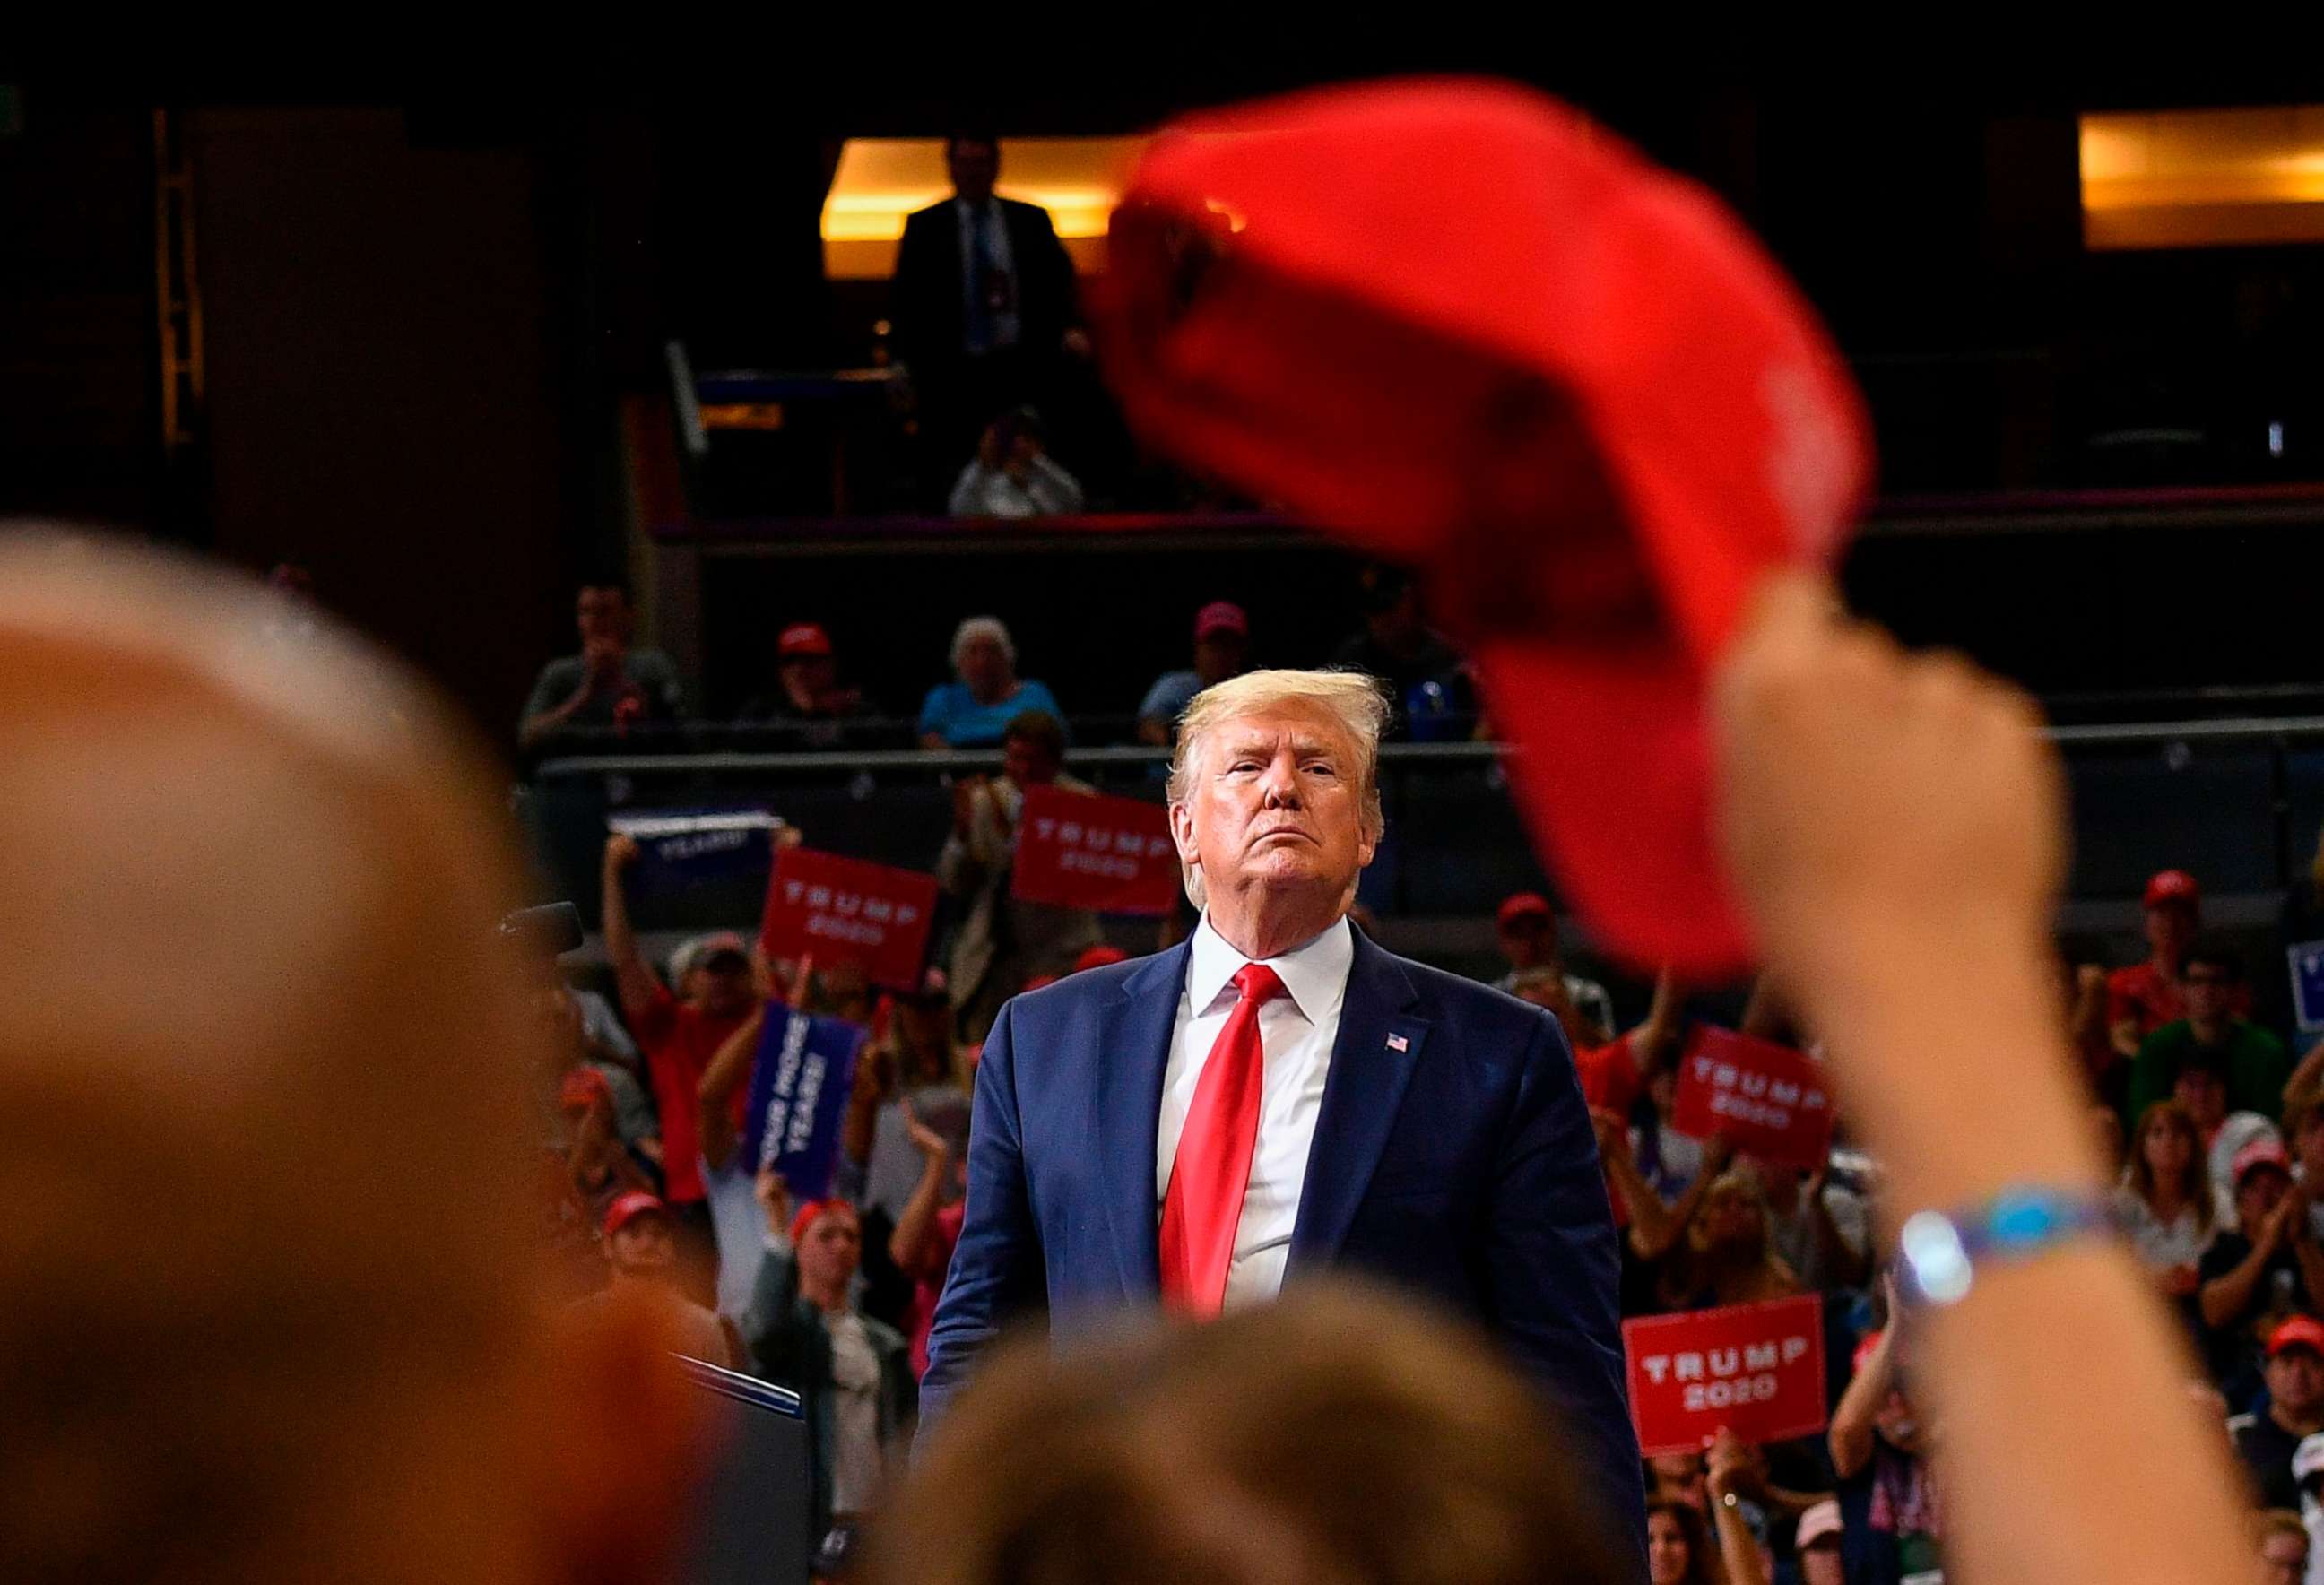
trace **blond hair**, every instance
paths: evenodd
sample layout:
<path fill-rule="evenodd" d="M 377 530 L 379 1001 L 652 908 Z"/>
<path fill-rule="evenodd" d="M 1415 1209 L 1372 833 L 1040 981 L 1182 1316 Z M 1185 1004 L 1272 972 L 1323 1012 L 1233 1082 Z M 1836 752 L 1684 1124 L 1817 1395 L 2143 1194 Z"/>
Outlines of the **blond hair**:
<path fill-rule="evenodd" d="M 1206 734 L 1217 727 L 1292 703 L 1321 707 L 1336 721 L 1356 749 L 1360 819 L 1366 834 L 1376 842 L 1385 828 L 1379 782 L 1379 741 L 1389 717 L 1389 706 L 1378 681 L 1356 671 L 1278 668 L 1248 672 L 1197 693 L 1178 719 L 1176 745 L 1169 770 L 1167 796 L 1171 806 L 1185 804 L 1191 793 L 1195 769 Z M 1203 908 L 1205 895 L 1199 870 L 1182 864 L 1185 889 L 1192 903 Z"/>

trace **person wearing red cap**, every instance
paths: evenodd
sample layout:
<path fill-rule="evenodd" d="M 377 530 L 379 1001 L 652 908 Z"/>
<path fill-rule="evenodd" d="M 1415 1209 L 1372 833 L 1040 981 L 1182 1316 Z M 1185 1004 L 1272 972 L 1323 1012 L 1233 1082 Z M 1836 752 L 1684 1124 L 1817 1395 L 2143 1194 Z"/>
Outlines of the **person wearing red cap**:
<path fill-rule="evenodd" d="M 799 747 L 835 747 L 841 740 L 840 722 L 871 714 L 860 689 L 839 687 L 835 647 L 826 631 L 819 624 L 804 621 L 782 628 L 777 640 L 777 685 L 771 692 L 752 697 L 737 712 L 737 725 L 796 728 Z"/>
<path fill-rule="evenodd" d="M 918 1402 L 907 1341 L 892 1328 L 861 1313 L 851 1294 L 860 1268 L 862 1230 L 855 1208 L 842 1199 L 795 1203 L 779 1175 L 768 1168 L 758 1175 L 758 1196 L 766 1214 L 766 1254 L 742 1330 L 756 1373 L 799 1394 L 810 1451 L 808 1494 L 810 1534 L 820 1537 L 835 1525 L 852 1525 L 871 1509 L 900 1464 Z"/>
<path fill-rule="evenodd" d="M 1843 1483 L 1868 1471 L 1873 1496 L 1866 1521 L 1872 1543 L 1885 1554 L 1871 1578 L 1911 1577 L 1941 1570 L 1947 1515 L 1939 1469 L 1932 1458 L 1935 1439 L 1924 1405 L 1907 1392 L 1905 1373 L 1911 1341 L 1904 1337 L 1895 1280 L 1883 1282 L 1886 1325 L 1859 1341 L 1853 1359 L 1854 1373 L 1831 1416 L 1827 1440 L 1833 1471 Z"/>
<path fill-rule="evenodd" d="M 1074 960 L 1070 972 L 1076 973 L 1129 961 L 1130 954 L 1121 949 L 1108 944 L 1102 943 L 1087 949 Z"/>
<path fill-rule="evenodd" d="M 1547 898 L 1538 892 L 1522 892 L 1505 898 L 1497 912 L 1497 938 L 1510 969 L 1496 984 L 1498 989 L 1515 993 L 1517 976 L 1528 971 L 1545 970 L 1560 975 L 1568 1000 L 1596 1034 L 1582 1029 L 1568 1030 L 1580 1045 L 1601 1045 L 1616 1028 L 1610 996 L 1601 983 L 1564 971 L 1555 912 Z"/>
<path fill-rule="evenodd" d="M 2200 926 L 2200 888 L 2187 871 L 2173 869 L 2156 872 L 2145 885 L 2143 901 L 2149 955 L 2139 963 L 2114 971 L 2107 977 L 2107 1032 L 2116 1053 L 2135 1059 L 2144 1038 L 2183 1015 L 2180 981 L 2182 956 L 2194 941 Z"/>
<path fill-rule="evenodd" d="M 2226 1077 L 2227 1110 L 2274 1120 L 2282 1114 L 2285 1088 L 2294 1070 L 2282 1041 L 2236 1013 L 2237 998 L 2245 983 L 2240 955 L 2220 943 L 2198 943 L 2182 954 L 2178 994 L 2183 1016 L 2156 1029 L 2141 1043 L 2128 1084 L 2126 1110 L 2134 1117 L 2166 1092 L 2181 1068 L 2199 1062 L 2218 1067 Z"/>
<path fill-rule="evenodd" d="M 687 1299 L 679 1291 L 678 1258 L 669 1209 L 660 1198 L 646 1191 L 631 1191 L 618 1195 L 606 1209 L 600 1230 L 610 1281 L 606 1290 L 578 1302 L 585 1305 L 601 1305 L 639 1295 L 665 1309 L 679 1331 L 682 1354 L 729 1369 L 737 1363 L 738 1352 L 726 1324 L 713 1312 Z"/>
<path fill-rule="evenodd" d="M 2291 1460 L 2303 1439 L 2324 1432 L 2324 1323 L 2309 1315 L 2294 1315 L 2280 1323 L 2267 1339 L 2264 1370 L 2268 1399 L 2264 1409 L 2231 1417 L 2227 1425 L 2236 1450 L 2253 1480 L 2261 1507 L 2298 1509 L 2300 1494 Z"/>
<path fill-rule="evenodd" d="M 1194 624 L 1194 667 L 1164 672 L 1149 687 L 1138 708 L 1138 732 L 1140 741 L 1154 746 L 1169 747 L 1175 742 L 1177 721 L 1197 693 L 1249 670 L 1249 618 L 1241 607 L 1228 601 L 1214 601 L 1200 608 Z"/>
<path fill-rule="evenodd" d="M 699 1083 L 719 1048 L 763 1001 L 762 971 L 732 934 L 714 937 L 678 976 L 689 993 L 685 1000 L 674 996 L 647 963 L 631 923 L 625 893 L 627 872 L 640 854 L 634 839 L 616 832 L 606 840 L 601 880 L 601 922 L 605 950 L 614 974 L 621 1007 L 643 1051 L 661 1125 L 665 1195 L 679 1235 L 688 1290 L 704 1301 L 715 1293 L 716 1244 L 703 1174 L 697 1118 Z M 737 1085 L 730 1102 L 737 1126 L 745 1100 L 744 1087 Z"/>
<path fill-rule="evenodd" d="M 2316 1295 L 2324 1294 L 2324 1254 L 2308 1224 L 2308 1197 L 2294 1185 L 2283 1146 L 2272 1137 L 2261 1137 L 2242 1148 L 2232 1166 L 2236 1228 L 2219 1233 L 2199 1264 L 2199 1305 L 2209 1370 L 2235 1407 L 2247 1406 L 2259 1390 L 2263 1345 L 2279 1322 L 2292 1313 L 2317 1313 Z"/>

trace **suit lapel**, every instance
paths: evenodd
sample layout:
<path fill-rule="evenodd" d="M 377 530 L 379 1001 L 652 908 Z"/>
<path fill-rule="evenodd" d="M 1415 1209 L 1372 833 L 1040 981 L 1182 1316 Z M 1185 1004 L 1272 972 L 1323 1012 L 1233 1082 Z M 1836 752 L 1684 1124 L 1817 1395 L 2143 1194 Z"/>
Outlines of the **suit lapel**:
<path fill-rule="evenodd" d="M 1095 1160 L 1102 1177 L 1103 1203 L 1119 1260 L 1125 1295 L 1134 1302 L 1153 1298 L 1159 1287 L 1156 1184 L 1159 1102 L 1191 947 L 1185 944 L 1155 956 L 1123 981 L 1117 998 L 1102 1014 L 1097 1062 Z"/>
<path fill-rule="evenodd" d="M 1369 1184 L 1421 1052 L 1431 1023 L 1412 1011 L 1418 999 L 1409 977 L 1391 955 L 1374 945 L 1360 931 L 1304 1184 L 1288 1264 L 1295 1274 L 1334 1260 Z"/>

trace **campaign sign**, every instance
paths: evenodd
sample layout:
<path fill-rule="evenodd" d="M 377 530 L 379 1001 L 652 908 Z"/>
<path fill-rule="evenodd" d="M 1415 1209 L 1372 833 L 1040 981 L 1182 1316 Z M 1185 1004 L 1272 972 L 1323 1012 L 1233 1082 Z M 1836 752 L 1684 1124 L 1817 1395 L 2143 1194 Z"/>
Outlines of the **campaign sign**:
<path fill-rule="evenodd" d="M 767 894 L 761 941 L 769 958 L 794 960 L 810 955 L 822 966 L 844 961 L 860 964 L 872 982 L 894 990 L 912 990 L 918 982 L 936 900 L 937 882 L 931 875 L 794 847 L 779 854 Z"/>
<path fill-rule="evenodd" d="M 770 1002 L 755 1057 L 741 1143 L 742 1160 L 779 1171 L 795 1200 L 820 1199 L 827 1190 L 837 1161 L 844 1116 L 859 1053 L 869 1033 L 863 1027 L 836 1018 L 799 1013 Z"/>
<path fill-rule="evenodd" d="M 641 893 L 668 895 L 743 879 L 763 879 L 771 864 L 773 837 L 784 822 L 762 807 L 672 809 L 611 815 L 605 822 L 609 829 L 631 837 L 641 850 L 633 881 Z"/>
<path fill-rule="evenodd" d="M 1833 1129 L 1834 1107 L 1829 1079 L 1821 1064 L 1789 1046 L 1706 1025 L 1698 1028 L 1682 1060 L 1671 1125 L 1677 1132 L 1699 1138 L 1724 1136 L 1739 1150 L 1774 1163 L 1814 1169 L 1826 1160 Z"/>
<path fill-rule="evenodd" d="M 2310 941 L 2288 947 L 2287 957 L 2292 981 L 2295 1016 L 2300 1030 L 2305 1033 L 2324 1030 L 2324 941 Z"/>
<path fill-rule="evenodd" d="M 1631 1412 L 1644 1456 L 1699 1451 L 1723 1425 L 1746 1442 L 1763 1443 L 1812 1434 L 1827 1424 L 1822 1329 L 1818 1295 L 1808 1295 L 1756 1304 L 1629 1320 L 1622 1323 Z"/>
<path fill-rule="evenodd" d="M 1011 891 L 1017 899 L 1102 912 L 1160 917 L 1173 909 L 1182 884 L 1179 867 L 1164 806 L 1140 800 L 1076 793 L 1049 786 L 1028 788 L 1019 825 Z"/>

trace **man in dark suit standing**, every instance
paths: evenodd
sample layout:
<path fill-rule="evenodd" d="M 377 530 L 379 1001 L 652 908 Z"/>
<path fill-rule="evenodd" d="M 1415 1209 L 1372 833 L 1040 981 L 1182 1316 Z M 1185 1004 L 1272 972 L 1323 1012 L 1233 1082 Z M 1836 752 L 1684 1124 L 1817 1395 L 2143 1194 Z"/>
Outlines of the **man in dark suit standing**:
<path fill-rule="evenodd" d="M 1416 1291 L 1497 1332 L 1565 1419 L 1596 1488 L 1644 1556 L 1640 1461 L 1626 1405 L 1617 1303 L 1618 1249 L 1588 1116 L 1567 1043 L 1552 1016 L 1489 988 L 1393 956 L 1367 941 L 1345 917 L 1381 834 L 1376 751 L 1388 705 L 1369 679 L 1341 672 L 1260 671 L 1209 688 L 1188 707 L 1168 790 L 1173 836 L 1203 921 L 1185 944 L 1153 957 L 1083 972 L 1005 1005 L 983 1048 L 973 1114 L 964 1224 L 931 1333 L 923 1409 L 933 1417 L 961 1386 L 977 1348 L 1011 1314 L 1045 1306 L 1057 1332 L 1157 1301 L 1201 1316 L 1272 1298 L 1283 1285 L 1331 1269 L 1354 1269 Z"/>
<path fill-rule="evenodd" d="M 927 477 L 921 482 L 936 501 L 945 497 L 984 426 L 999 414 L 1042 400 L 1054 384 L 1075 315 L 1074 272 L 1047 212 L 1038 206 L 994 196 L 1001 159 L 997 139 L 961 134 L 946 140 L 947 168 L 955 189 L 952 198 L 908 216 L 899 248 L 891 299 L 896 345 L 919 399 Z"/>

